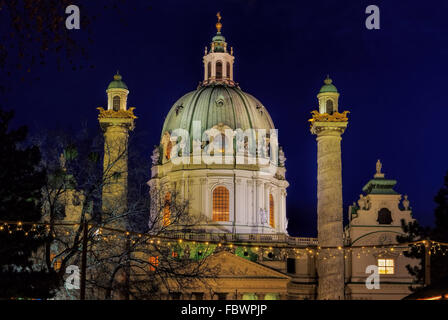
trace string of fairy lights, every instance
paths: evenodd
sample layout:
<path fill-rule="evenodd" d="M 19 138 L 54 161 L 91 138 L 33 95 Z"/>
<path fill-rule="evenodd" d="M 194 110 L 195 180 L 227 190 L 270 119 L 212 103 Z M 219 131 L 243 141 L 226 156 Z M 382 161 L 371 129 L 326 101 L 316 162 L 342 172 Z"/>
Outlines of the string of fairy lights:
<path fill-rule="evenodd" d="M 394 255 L 401 256 L 405 252 L 415 248 L 417 253 L 433 255 L 440 254 L 444 256 L 448 254 L 448 243 L 431 240 L 423 240 L 401 243 L 394 243 L 379 245 L 356 245 L 332 247 L 322 247 L 318 245 L 296 245 L 274 240 L 270 243 L 261 241 L 246 242 L 241 240 L 189 239 L 157 234 L 141 233 L 88 223 L 88 230 L 93 231 L 96 241 L 108 241 L 125 240 L 135 244 L 138 240 L 146 244 L 171 247 L 201 244 L 206 252 L 210 248 L 220 247 L 224 249 L 234 250 L 239 247 L 244 252 L 252 251 L 256 254 L 270 255 L 287 253 L 288 257 L 292 256 L 299 259 L 302 255 L 313 256 L 322 255 L 322 259 L 335 259 L 343 254 L 345 258 L 360 259 L 362 255 L 369 255 L 374 254 L 378 257 Z M 26 237 L 36 237 L 53 232 L 53 236 L 72 236 L 76 232 L 75 227 L 81 227 L 82 223 L 59 222 L 55 223 L 41 222 L 0 221 L 0 234 L 13 235 L 19 233 Z"/>

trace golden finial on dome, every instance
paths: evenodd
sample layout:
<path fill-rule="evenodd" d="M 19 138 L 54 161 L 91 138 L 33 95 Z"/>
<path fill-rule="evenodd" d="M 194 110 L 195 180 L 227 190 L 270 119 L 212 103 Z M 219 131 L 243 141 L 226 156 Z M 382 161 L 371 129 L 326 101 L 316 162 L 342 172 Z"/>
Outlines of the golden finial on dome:
<path fill-rule="evenodd" d="M 327 76 L 325 80 L 324 81 L 325 84 L 327 85 L 332 84 L 332 80 L 327 73 Z"/>
<path fill-rule="evenodd" d="M 221 21 L 221 16 L 219 11 L 216 16 L 217 16 L 218 20 L 218 22 L 216 24 L 216 28 L 218 33 L 222 32 L 221 31 L 222 25 L 220 21 Z"/>
<path fill-rule="evenodd" d="M 122 79 L 122 76 L 120 75 L 118 69 L 117 72 L 114 76 L 114 80 L 118 81 Z"/>

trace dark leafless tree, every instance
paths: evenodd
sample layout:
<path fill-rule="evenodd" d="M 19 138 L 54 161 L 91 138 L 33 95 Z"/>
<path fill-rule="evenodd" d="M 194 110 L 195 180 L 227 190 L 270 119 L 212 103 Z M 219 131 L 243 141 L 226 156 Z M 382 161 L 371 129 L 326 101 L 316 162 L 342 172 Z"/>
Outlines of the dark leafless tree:
<path fill-rule="evenodd" d="M 138 153 L 131 152 L 128 148 L 114 149 L 113 156 L 108 157 L 112 161 L 103 161 L 102 150 L 107 154 L 109 149 L 100 134 L 90 135 L 86 130 L 75 136 L 63 133 L 54 133 L 37 137 L 34 142 L 40 145 L 44 155 L 41 166 L 48 172 L 48 181 L 42 192 L 43 200 L 44 219 L 47 223 L 48 241 L 41 255 L 43 262 L 49 267 L 57 267 L 62 280 L 67 266 L 73 264 L 80 266 L 83 244 L 87 243 L 87 297 L 101 299 L 144 299 L 159 298 L 193 283 L 200 282 L 204 287 L 217 271 L 215 267 L 213 271 L 206 265 L 207 258 L 215 249 L 213 245 L 202 246 L 200 254 L 191 252 L 192 248 L 169 239 L 190 229 L 197 221 L 188 214 L 188 201 L 184 200 L 176 190 L 169 190 L 171 195 L 168 202 L 160 192 L 154 190 L 151 201 L 147 184 L 149 173 L 149 158 L 146 162 Z M 126 199 L 108 196 L 107 207 L 104 203 L 105 192 L 119 188 L 121 182 L 128 180 L 128 193 Z M 118 171 L 126 157 L 131 165 L 125 172 Z M 83 226 L 88 226 L 87 239 L 84 238 Z"/>

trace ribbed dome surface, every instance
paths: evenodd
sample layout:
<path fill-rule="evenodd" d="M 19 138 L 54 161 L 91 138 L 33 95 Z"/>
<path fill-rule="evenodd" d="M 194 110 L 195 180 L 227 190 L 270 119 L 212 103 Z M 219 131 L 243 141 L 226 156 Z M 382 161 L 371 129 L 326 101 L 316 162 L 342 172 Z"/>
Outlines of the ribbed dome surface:
<path fill-rule="evenodd" d="M 195 91 L 189 92 L 179 99 L 173 106 L 169 112 L 165 120 L 162 132 L 162 136 L 167 132 L 180 128 L 187 130 L 192 138 L 193 121 L 201 121 L 201 134 L 206 130 L 220 124 L 226 125 L 233 129 L 266 129 L 268 134 L 270 129 L 274 129 L 274 125 L 271 118 L 266 109 L 261 102 L 251 95 L 234 86 L 230 86 L 222 84 L 200 87 Z"/>

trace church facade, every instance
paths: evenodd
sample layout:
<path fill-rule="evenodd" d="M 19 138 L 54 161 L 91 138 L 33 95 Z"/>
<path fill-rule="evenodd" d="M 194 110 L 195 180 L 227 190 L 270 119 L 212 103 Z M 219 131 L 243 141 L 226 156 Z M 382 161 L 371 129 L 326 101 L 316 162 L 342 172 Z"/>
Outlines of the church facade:
<path fill-rule="evenodd" d="M 208 287 L 198 283 L 175 294 L 176 298 L 192 299 L 400 299 L 410 294 L 409 287 L 413 281 L 405 266 L 414 262 L 403 256 L 399 246 L 389 247 L 396 242 L 396 236 L 402 233 L 401 220 L 409 223 L 413 220 L 409 200 L 394 190 L 397 181 L 386 178 L 379 160 L 372 180 L 367 182 L 359 198 L 348 210 L 349 224 L 343 227 L 341 140 L 348 126 L 348 111 L 342 111 L 339 105 L 339 92 L 328 76 L 317 96 L 319 107 L 311 112 L 310 131 L 316 138 L 318 153 L 318 213 L 318 238 L 290 237 L 287 232 L 286 198 L 289 183 L 286 178 L 286 159 L 273 122 L 266 107 L 258 99 L 242 90 L 234 79 L 234 55 L 221 32 L 222 25 L 218 14 L 217 33 L 203 55 L 204 78 L 195 91 L 189 92 L 176 101 L 166 116 L 158 145 L 153 151 L 151 177 L 148 183 L 153 203 L 161 203 L 163 208 L 151 205 L 151 217 L 162 215 L 157 223 L 166 226 L 167 234 L 186 240 L 218 243 L 224 241 L 232 247 L 211 255 L 207 264 L 220 266 L 220 272 Z M 133 129 L 135 116 L 127 104 L 128 88 L 118 74 L 108 87 L 108 110 L 100 110 L 100 122 L 112 150 L 104 150 L 110 155 L 127 145 L 128 132 Z M 175 215 L 170 206 L 174 198 L 188 202 L 188 213 L 194 220 L 188 227 L 169 226 Z M 121 176 L 123 180 L 104 192 L 103 203 L 107 204 L 107 194 L 124 197 L 127 176 Z M 371 288 L 365 283 L 370 275 L 369 266 L 374 266 L 379 274 L 379 287 Z M 128 163 L 124 160 L 118 164 L 122 172 Z M 167 291 L 166 298 L 174 298 Z"/>

